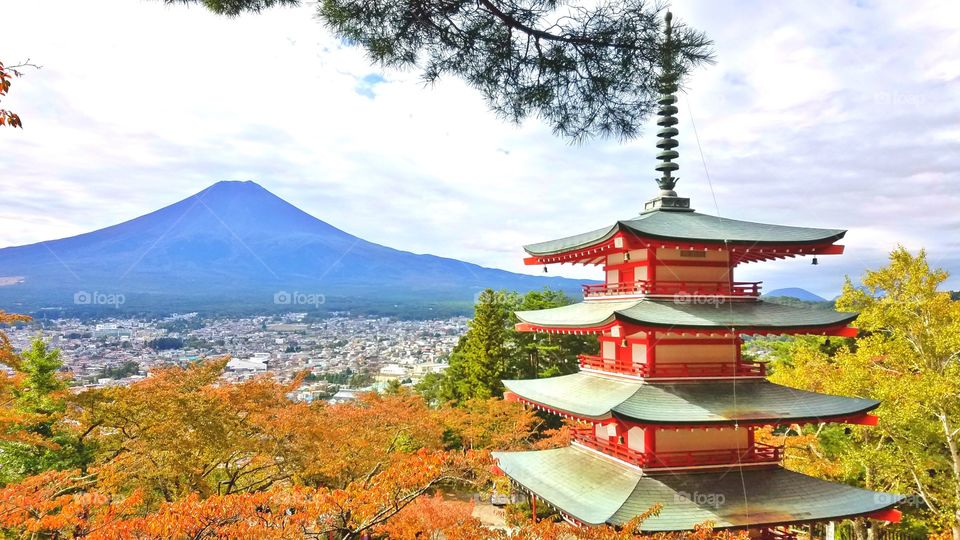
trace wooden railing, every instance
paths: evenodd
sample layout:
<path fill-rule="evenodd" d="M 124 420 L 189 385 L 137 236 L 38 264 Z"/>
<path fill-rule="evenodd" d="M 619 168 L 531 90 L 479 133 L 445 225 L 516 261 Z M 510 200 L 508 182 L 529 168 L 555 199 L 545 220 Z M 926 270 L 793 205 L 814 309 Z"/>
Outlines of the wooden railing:
<path fill-rule="evenodd" d="M 684 295 L 694 297 L 698 295 L 715 295 L 729 297 L 742 297 L 746 298 L 759 296 L 762 282 L 694 281 L 687 281 L 640 280 L 632 282 L 604 283 L 583 285 L 584 298 L 613 295 Z"/>
<path fill-rule="evenodd" d="M 582 368 L 587 368 L 616 373 L 635 375 L 644 375 L 645 364 L 635 364 L 629 361 L 625 362 L 612 359 L 607 359 L 600 356 L 586 355 L 578 355 L 579 363 Z"/>
<path fill-rule="evenodd" d="M 592 427 L 578 427 L 574 430 L 574 440 L 583 445 L 631 464 L 646 468 L 668 468 L 717 465 L 730 465 L 742 463 L 779 463 L 783 456 L 783 448 L 755 442 L 751 447 L 736 449 L 702 450 L 661 452 L 641 452 L 630 448 L 623 444 L 614 443 L 596 437 Z"/>
<path fill-rule="evenodd" d="M 659 378 L 716 377 L 751 376 L 766 376 L 765 363 L 742 362 L 737 363 L 733 361 L 727 362 L 664 363 L 656 364 L 651 368 L 646 364 L 638 364 L 628 361 L 622 361 L 590 355 L 579 355 L 579 361 L 580 367 L 616 373 Z"/>
<path fill-rule="evenodd" d="M 651 454 L 648 458 L 648 467 L 679 467 L 732 464 L 739 463 L 778 463 L 782 457 L 782 448 L 755 442 L 754 445 L 746 448 L 736 449 L 659 452 Z"/>
<path fill-rule="evenodd" d="M 652 369 L 643 369 L 645 376 L 661 378 L 712 377 L 753 376 L 766 376 L 765 363 L 737 362 L 729 362 L 705 362 L 683 363 L 659 363 L 654 365 Z"/>

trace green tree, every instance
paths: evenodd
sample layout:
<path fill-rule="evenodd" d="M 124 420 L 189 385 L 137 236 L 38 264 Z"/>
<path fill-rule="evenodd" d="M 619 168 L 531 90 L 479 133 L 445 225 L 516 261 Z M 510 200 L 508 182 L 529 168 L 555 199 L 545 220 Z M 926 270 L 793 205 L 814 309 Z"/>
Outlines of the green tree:
<path fill-rule="evenodd" d="M 509 338 L 512 308 L 515 304 L 514 296 L 509 293 L 495 291 L 488 289 L 481 293 L 475 307 L 475 316 L 468 324 L 468 330 L 451 353 L 448 374 L 454 394 L 451 398 L 458 400 L 477 398 L 486 398 L 502 395 L 502 385 L 500 381 L 508 371 L 512 354 Z"/>
<path fill-rule="evenodd" d="M 861 332 L 854 346 L 824 347 L 822 340 L 800 341 L 792 353 L 793 365 L 781 364 L 774 378 L 795 386 L 832 393 L 870 397 L 883 402 L 877 411 L 880 421 L 877 427 L 832 428 L 821 433 L 826 448 L 839 459 L 841 474 L 868 487 L 915 494 L 918 505 L 904 507 L 934 531 L 951 530 L 954 540 L 960 540 L 960 303 L 952 300 L 949 293 L 937 290 L 949 275 L 941 269 L 931 269 L 923 251 L 914 256 L 902 247 L 891 253 L 889 266 L 866 273 L 859 288 L 848 279 L 837 305 L 840 310 L 860 312 L 856 324 Z M 837 429 L 849 430 L 849 437 L 836 437 Z"/>
<path fill-rule="evenodd" d="M 562 291 L 546 289 L 531 291 L 522 296 L 514 292 L 494 291 L 489 289 L 481 293 L 475 307 L 475 316 L 468 326 L 468 330 L 451 352 L 448 369 L 444 374 L 424 378 L 416 388 L 427 401 L 434 403 L 500 396 L 503 392 L 502 379 L 549 377 L 576 372 L 578 368 L 577 355 L 596 349 L 596 339 L 588 336 L 563 336 L 517 332 L 514 325 L 519 321 L 513 313 L 519 310 L 533 310 L 553 308 L 569 304 L 575 301 Z"/>
<path fill-rule="evenodd" d="M 19 421 L 6 429 L 10 432 L 17 432 L 20 437 L 0 440 L 0 483 L 5 483 L 44 471 L 54 469 L 82 468 L 88 461 L 89 450 L 84 447 L 82 437 L 77 436 L 61 422 L 67 407 L 69 394 L 66 377 L 59 372 L 63 365 L 59 349 L 49 349 L 43 338 L 37 337 L 31 343 L 30 348 L 20 353 L 15 361 L 6 363 L 16 373 L 8 405 L 13 413 L 19 415 Z"/>
<path fill-rule="evenodd" d="M 529 378 L 548 377 L 573 373 L 578 371 L 578 354 L 595 354 L 598 346 L 595 338 L 587 336 L 550 334 L 527 332 L 513 332 L 512 338 L 516 343 L 514 356 L 510 372 L 510 378 Z M 562 291 L 545 288 L 541 290 L 530 291 L 520 300 L 517 310 L 522 311 L 547 309 L 572 304 L 575 300 Z M 513 323 L 520 321 L 514 317 Z"/>
<path fill-rule="evenodd" d="M 419 70 L 424 81 L 432 83 L 445 76 L 455 76 L 480 91 L 496 114 L 515 123 L 534 115 L 547 121 L 557 135 L 577 141 L 598 135 L 630 138 L 638 135 L 640 122 L 656 109 L 663 57 L 671 57 L 676 76 L 682 79 L 693 67 L 712 61 L 711 42 L 700 32 L 674 21 L 669 42 L 665 38 L 664 3 L 645 0 L 620 0 L 574 3 L 534 0 L 324 0 L 317 3 L 317 16 L 340 37 L 364 48 L 372 60 L 386 67 Z M 214 12 L 231 16 L 279 5 L 298 5 L 298 0 L 164 0 L 168 3 L 203 4 Z"/>

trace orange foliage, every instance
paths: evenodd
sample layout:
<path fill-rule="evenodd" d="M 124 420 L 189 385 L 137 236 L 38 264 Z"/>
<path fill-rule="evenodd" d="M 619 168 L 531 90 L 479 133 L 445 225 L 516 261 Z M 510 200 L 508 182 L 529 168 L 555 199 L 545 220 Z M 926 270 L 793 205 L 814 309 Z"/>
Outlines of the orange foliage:
<path fill-rule="evenodd" d="M 31 415 L 15 409 L 13 405 L 16 389 L 21 386 L 23 375 L 19 373 L 10 375 L 4 370 L 0 370 L 0 441 L 36 445 L 46 444 L 42 438 L 26 431 L 22 428 L 37 420 L 40 415 Z M 14 350 L 6 333 L 0 330 L 0 364 L 15 370 L 20 366 L 21 362 Z M 10 325 L 31 320 L 29 316 L 7 313 L 0 309 L 0 326 Z"/>
<path fill-rule="evenodd" d="M 138 492 L 126 497 L 98 489 L 94 476 L 77 477 L 75 473 L 59 472 L 45 473 L 0 490 L 0 525 L 26 534 L 57 535 L 93 539 L 122 538 L 302 538 L 333 533 L 336 538 L 353 538 L 385 523 L 424 493 L 443 482 L 472 480 L 478 463 L 485 463 L 488 458 L 480 454 L 419 451 L 363 481 L 354 482 L 342 489 L 277 486 L 268 491 L 201 498 L 196 492 L 172 502 L 163 503 L 154 509 L 143 501 Z"/>
<path fill-rule="evenodd" d="M 540 422 L 533 410 L 525 408 L 519 403 L 496 399 L 472 399 L 463 403 L 457 408 L 448 408 L 443 411 L 445 424 L 457 437 L 461 446 L 470 449 L 476 448 L 506 450 L 517 450 L 531 447 L 535 431 Z"/>
<path fill-rule="evenodd" d="M 558 446 L 570 440 L 567 425 L 538 441 L 533 434 L 541 423 L 535 414 L 513 403 L 494 400 L 467 402 L 459 409 L 429 407 L 419 396 L 404 392 L 390 396 L 366 395 L 355 403 L 335 405 L 298 403 L 287 398 L 300 381 L 282 385 L 267 376 L 232 385 L 219 380 L 227 359 L 215 359 L 185 367 L 156 370 L 151 377 L 130 386 L 84 392 L 72 398 L 66 421 L 90 440 L 97 453 L 87 472 L 46 472 L 0 490 L 0 528 L 14 535 L 42 537 L 158 539 L 175 538 L 321 538 L 354 539 L 371 533 L 399 539 L 436 538 L 471 540 L 509 538 L 504 531 L 489 529 L 472 516 L 470 503 L 447 502 L 435 493 L 448 486 L 489 491 L 493 462 L 487 450 Z M 512 538 L 535 540 L 622 540 L 638 538 L 633 529 L 645 515 L 623 528 L 579 528 L 559 521 L 522 522 Z M 723 537 L 704 530 L 702 538 Z"/>
<path fill-rule="evenodd" d="M 4 96 L 8 93 L 12 79 L 21 76 L 21 73 L 15 69 L 6 67 L 0 61 L 0 97 Z M 12 127 L 18 127 L 22 128 L 22 123 L 20 118 L 17 114 L 5 109 L 0 108 L 0 126 L 8 125 Z"/>
<path fill-rule="evenodd" d="M 430 496 L 425 496 L 418 499 L 385 524 L 377 528 L 376 532 L 394 540 L 418 540 L 428 538 L 455 538 L 465 540 L 471 538 L 487 538 L 487 532 L 483 529 L 480 521 L 472 515 L 474 507 L 473 503 L 458 501 L 446 501 L 440 493 Z M 484 536 L 476 536 L 480 532 Z"/>

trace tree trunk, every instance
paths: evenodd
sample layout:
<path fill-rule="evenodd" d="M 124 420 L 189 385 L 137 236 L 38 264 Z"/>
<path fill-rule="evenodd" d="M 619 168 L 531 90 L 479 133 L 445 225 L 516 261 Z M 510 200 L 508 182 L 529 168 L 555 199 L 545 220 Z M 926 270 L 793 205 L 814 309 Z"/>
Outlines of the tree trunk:
<path fill-rule="evenodd" d="M 954 429 L 947 415 L 947 411 L 940 411 L 939 414 L 947 445 L 951 457 L 953 473 L 955 497 L 960 501 L 960 450 L 957 445 L 956 436 Z M 960 511 L 954 511 L 954 523 L 951 528 L 953 540 L 960 540 Z"/>
<path fill-rule="evenodd" d="M 867 540 L 866 529 L 865 524 L 863 519 L 855 519 L 853 522 L 853 527 L 854 537 L 858 540 Z"/>

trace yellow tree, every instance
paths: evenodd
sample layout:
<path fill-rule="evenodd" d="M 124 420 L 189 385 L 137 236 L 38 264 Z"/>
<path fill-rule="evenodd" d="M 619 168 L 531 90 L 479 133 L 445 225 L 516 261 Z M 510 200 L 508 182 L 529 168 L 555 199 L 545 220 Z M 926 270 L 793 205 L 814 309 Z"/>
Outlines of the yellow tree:
<path fill-rule="evenodd" d="M 848 346 L 825 345 L 822 341 L 798 341 L 792 349 L 790 362 L 779 366 L 773 378 L 793 385 L 833 393 L 870 397 L 883 402 L 877 411 L 880 421 L 877 427 L 844 427 L 822 430 L 819 441 L 839 455 L 840 475 L 880 490 L 917 494 L 913 511 L 935 530 L 950 530 L 954 540 L 960 540 L 960 363 L 960 303 L 952 300 L 950 293 L 938 289 L 949 275 L 943 270 L 931 269 L 923 251 L 914 256 L 902 247 L 891 253 L 889 266 L 865 274 L 859 287 L 848 279 L 837 305 L 840 310 L 860 312 L 856 323 L 861 335 Z"/>

